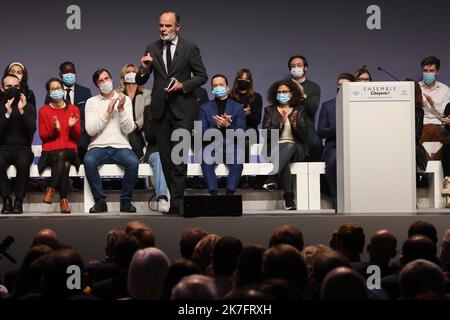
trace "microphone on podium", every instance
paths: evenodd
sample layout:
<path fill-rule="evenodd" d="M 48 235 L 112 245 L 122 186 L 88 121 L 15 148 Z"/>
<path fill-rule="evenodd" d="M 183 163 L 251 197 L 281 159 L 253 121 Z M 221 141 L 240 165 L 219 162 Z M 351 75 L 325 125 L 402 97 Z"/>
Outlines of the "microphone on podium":
<path fill-rule="evenodd" d="M 383 72 L 391 77 L 391 78 L 397 80 L 395 81 L 400 81 L 400 80 L 389 72 L 380 67 L 377 67 L 377 69 Z"/>

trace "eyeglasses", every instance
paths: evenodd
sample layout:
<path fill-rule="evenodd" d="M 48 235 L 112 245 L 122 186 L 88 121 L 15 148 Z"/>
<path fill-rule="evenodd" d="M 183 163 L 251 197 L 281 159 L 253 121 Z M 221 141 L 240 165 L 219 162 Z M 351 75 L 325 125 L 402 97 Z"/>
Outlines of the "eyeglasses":
<path fill-rule="evenodd" d="M 281 91 L 277 91 L 277 94 L 287 94 L 291 92 L 290 90 L 285 90 Z"/>
<path fill-rule="evenodd" d="M 357 81 L 362 82 L 368 82 L 371 80 L 368 78 L 358 78 Z"/>

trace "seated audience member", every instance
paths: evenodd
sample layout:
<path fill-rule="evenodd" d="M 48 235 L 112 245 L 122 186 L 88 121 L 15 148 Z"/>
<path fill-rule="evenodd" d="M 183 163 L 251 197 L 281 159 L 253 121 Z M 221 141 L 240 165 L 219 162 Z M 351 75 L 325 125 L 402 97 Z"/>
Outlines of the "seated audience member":
<path fill-rule="evenodd" d="M 108 279 L 100 281 L 94 283 L 92 289 L 92 294 L 100 299 L 111 300 L 129 297 L 129 294 L 127 288 L 127 283 L 129 267 L 135 252 L 139 250 L 139 242 L 135 237 L 128 234 L 123 231 L 116 233 L 116 238 L 113 245 L 112 252 L 112 261 L 115 266 L 118 267 L 118 273 L 114 272 L 112 277 Z"/>
<path fill-rule="evenodd" d="M 442 82 L 437 81 L 440 69 L 440 60 L 434 56 L 425 57 L 421 62 L 421 67 L 423 75 L 423 80 L 419 83 L 422 91 L 423 97 L 424 118 L 421 142 L 436 141 L 440 142 L 445 145 L 450 143 L 450 136 L 442 136 L 440 133 L 440 129 L 444 115 L 445 106 L 450 102 L 450 88 Z M 434 155 L 427 154 L 427 160 L 440 160 L 443 152 L 439 151 Z"/>
<path fill-rule="evenodd" d="M 269 295 L 272 299 L 282 301 L 298 301 L 303 299 L 303 294 L 295 285 L 288 281 L 283 279 L 277 278 L 269 279 L 263 282 L 260 286 L 261 290 Z"/>
<path fill-rule="evenodd" d="M 419 259 L 424 259 L 432 262 L 436 264 L 436 247 L 432 240 L 425 236 L 421 235 L 414 235 L 405 241 L 402 247 L 402 252 L 400 258 L 401 269 L 410 262 Z M 393 300 L 399 298 L 401 294 L 400 290 L 399 281 L 399 272 L 397 272 L 385 277 L 381 278 L 381 285 L 383 289 L 389 296 L 389 298 Z"/>
<path fill-rule="evenodd" d="M 294 82 L 282 80 L 277 82 L 272 85 L 268 92 L 268 100 L 271 105 L 265 108 L 263 123 L 263 129 L 278 129 L 280 133 L 279 139 L 278 152 L 275 154 L 271 154 L 271 158 L 278 157 L 278 173 L 284 192 L 283 197 L 286 210 L 296 210 L 296 206 L 294 198 L 292 179 L 290 163 L 304 161 L 309 151 L 307 143 L 308 132 L 310 129 L 305 107 L 302 105 L 300 92 Z M 262 188 L 269 190 L 274 190 L 278 189 L 278 185 L 273 177 L 270 176 Z M 268 151 L 272 148 L 269 138 Z"/>
<path fill-rule="evenodd" d="M 138 159 L 142 159 L 144 155 L 143 151 L 145 144 L 143 133 L 144 121 L 144 110 L 150 105 L 151 99 L 151 92 L 143 87 L 136 84 L 135 80 L 137 69 L 133 64 L 126 64 L 120 72 L 120 87 L 117 91 L 124 94 L 129 97 L 132 102 L 133 118 L 135 125 L 134 131 L 129 134 L 128 136 L 130 144 Z"/>
<path fill-rule="evenodd" d="M 26 99 L 27 103 L 28 103 L 36 108 L 36 101 L 35 96 L 32 90 L 28 86 L 28 81 L 29 75 L 25 65 L 19 62 L 12 62 L 6 67 L 4 71 L 3 76 L 4 77 L 9 74 L 13 74 L 19 79 L 20 83 L 20 88 Z"/>
<path fill-rule="evenodd" d="M 209 234 L 199 241 L 195 247 L 192 255 L 192 259 L 195 264 L 199 267 L 201 274 L 207 275 L 207 270 L 211 262 L 211 256 L 216 243 L 220 240 L 221 236 L 214 234 Z"/>
<path fill-rule="evenodd" d="M 299 55 L 293 55 L 288 62 L 288 66 L 291 72 L 292 82 L 298 87 L 302 101 L 302 105 L 306 108 L 306 113 L 308 120 L 308 135 L 306 141 L 309 151 L 306 155 L 306 161 L 312 162 L 320 160 L 323 148 L 322 142 L 317 133 L 316 129 L 316 116 L 320 101 L 321 90 L 318 84 L 305 78 L 309 68 L 308 60 L 303 56 Z"/>
<path fill-rule="evenodd" d="M 269 242 L 269 248 L 281 244 L 288 244 L 292 246 L 301 252 L 303 250 L 304 244 L 303 235 L 301 231 L 297 227 L 293 225 L 282 225 L 275 229 L 273 232 Z"/>
<path fill-rule="evenodd" d="M 447 229 L 442 239 L 441 244 L 441 251 L 440 258 L 443 270 L 448 273 L 449 271 L 450 273 L 450 229 Z"/>
<path fill-rule="evenodd" d="M 81 136 L 78 141 L 78 155 L 81 162 L 83 162 L 84 156 L 86 154 L 88 146 L 90 142 L 90 138 L 85 129 L 85 106 L 88 99 L 92 97 L 91 91 L 89 88 L 82 86 L 77 83 L 77 74 L 74 62 L 66 61 L 59 66 L 59 75 L 63 83 L 64 99 L 66 102 L 75 106 L 79 109 L 80 117 Z M 50 96 L 47 94 L 45 102 L 47 104 L 51 102 Z"/>
<path fill-rule="evenodd" d="M 218 129 L 222 132 L 223 138 L 223 144 L 218 148 L 223 149 L 223 159 L 222 163 L 226 163 L 230 169 L 227 180 L 226 195 L 233 195 L 239 183 L 243 168 L 243 159 L 241 150 L 242 146 L 234 145 L 234 140 L 229 142 L 226 138 L 226 131 L 240 129 L 245 130 L 245 115 L 241 104 L 229 98 L 229 93 L 228 81 L 226 77 L 222 75 L 214 75 L 211 81 L 212 91 L 215 97 L 215 99 L 208 102 L 200 107 L 199 115 L 199 119 L 202 123 L 202 133 L 204 134 L 209 129 Z M 205 181 L 210 194 L 215 197 L 218 193 L 217 178 L 215 171 L 216 164 L 221 164 L 214 161 L 221 156 L 215 154 L 215 150 L 212 150 L 211 154 L 207 155 L 204 154 L 203 160 L 201 165 Z M 232 144 L 231 153 L 227 152 L 228 144 Z"/>
<path fill-rule="evenodd" d="M 54 250 L 60 249 L 61 245 L 59 241 L 59 238 L 53 229 L 42 229 L 35 234 L 31 247 L 38 245 L 45 245 L 49 247 Z"/>
<path fill-rule="evenodd" d="M 280 278 L 288 281 L 293 284 L 304 294 L 307 282 L 307 269 L 306 264 L 300 252 L 292 246 L 285 244 L 281 244 L 266 250 L 263 255 L 261 271 L 264 280 L 276 278 Z"/>
<path fill-rule="evenodd" d="M 218 298 L 222 299 L 232 290 L 234 285 L 232 277 L 233 274 L 236 270 L 238 260 L 243 248 L 241 241 L 232 237 L 222 237 L 216 244 L 213 249 L 211 259 L 211 267 L 209 272 L 213 280 L 216 287 Z"/>
<path fill-rule="evenodd" d="M 60 209 L 61 213 L 70 213 L 68 197 L 70 190 L 69 172 L 72 165 L 76 166 L 78 171 L 80 164 L 77 152 L 77 142 L 81 135 L 80 118 L 80 112 L 78 108 L 64 100 L 64 93 L 62 81 L 56 78 L 51 78 L 46 85 L 46 89 L 51 101 L 50 103 L 40 108 L 39 113 L 39 133 L 43 144 L 42 151 L 38 166 L 40 174 L 48 167 L 51 167 L 51 176 L 43 201 L 44 203 L 51 204 L 57 189 L 60 194 Z"/>
<path fill-rule="evenodd" d="M 165 253 L 159 249 L 155 248 L 147 248 L 139 250 L 135 253 L 129 267 L 128 276 L 128 287 L 129 297 L 134 300 L 158 300 L 159 298 L 165 277 L 170 264 L 169 260 Z"/>
<path fill-rule="evenodd" d="M 181 237 L 179 241 L 180 252 L 182 257 L 187 260 L 192 260 L 193 251 L 198 242 L 208 235 L 207 231 L 197 227 L 192 228 L 187 228 L 182 231 Z"/>
<path fill-rule="evenodd" d="M 108 211 L 106 200 L 106 196 L 103 192 L 101 178 L 98 170 L 98 166 L 109 163 L 116 164 L 124 167 L 125 172 L 122 183 L 122 191 L 120 197 L 120 212 L 136 212 L 136 208 L 131 203 L 133 190 L 135 186 L 137 178 L 139 165 L 139 160 L 131 149 L 127 135 L 134 131 L 135 125 L 133 119 L 132 104 L 130 98 L 123 94 L 119 94 L 113 90 L 113 80 L 108 70 L 104 69 L 98 69 L 93 76 L 93 82 L 100 89 L 100 94 L 89 99 L 86 104 L 86 131 L 92 137 L 84 161 L 86 175 L 96 204 L 90 209 L 90 213 L 100 213 Z"/>
<path fill-rule="evenodd" d="M 391 259 L 395 258 L 397 254 L 397 239 L 393 233 L 387 230 L 379 230 L 371 237 L 370 242 L 367 246 L 367 251 L 369 254 L 369 261 L 361 264 L 358 271 L 367 279 L 371 274 L 366 273 L 369 266 L 375 265 L 379 267 L 381 271 L 381 277 L 385 277 L 398 271 L 397 267 L 390 264 Z"/>
<path fill-rule="evenodd" d="M 347 267 L 338 267 L 329 272 L 325 277 L 322 284 L 320 296 L 321 300 L 369 300 L 369 295 L 365 279 L 357 272 Z"/>
<path fill-rule="evenodd" d="M 360 256 L 364 250 L 365 238 L 364 230 L 360 225 L 349 223 L 341 226 L 338 230 L 336 236 L 336 250 L 343 254 L 347 258 L 351 265 L 355 270 L 359 270 L 361 263 L 361 258 Z"/>
<path fill-rule="evenodd" d="M 312 269 L 312 264 L 316 255 L 322 253 L 327 250 L 332 250 L 330 247 L 322 244 L 317 244 L 319 245 L 312 245 L 305 248 L 301 252 L 307 266 L 309 273 Z"/>
<path fill-rule="evenodd" d="M 356 82 L 370 82 L 372 81 L 372 77 L 369 71 L 365 68 L 362 68 L 355 71 L 354 76 Z"/>
<path fill-rule="evenodd" d="M 19 214 L 23 213 L 23 200 L 26 194 L 26 188 L 30 173 L 30 165 L 32 164 L 34 157 L 31 147 L 33 136 L 36 130 L 36 110 L 35 105 L 28 103 L 26 97 L 21 91 L 20 80 L 16 75 L 8 74 L 2 78 L 2 83 L 3 101 L 0 101 L 0 185 L 1 195 L 3 199 L 3 207 L 0 214 Z M 16 176 L 14 185 L 15 199 L 13 207 L 11 196 L 11 185 L 7 175 L 7 170 L 10 165 L 14 165 L 16 169 Z"/>
<path fill-rule="evenodd" d="M 417 221 L 410 225 L 410 226 L 408 230 L 408 237 L 411 237 L 415 235 L 422 235 L 427 237 L 431 240 L 432 240 L 435 245 L 437 245 L 438 240 L 437 231 L 434 225 L 430 223 L 423 221 Z"/>
<path fill-rule="evenodd" d="M 244 247 L 239 257 L 234 278 L 235 288 L 242 288 L 248 286 L 255 285 L 259 284 L 262 280 L 261 270 L 262 260 L 263 255 L 266 249 L 259 245 L 250 245 L 245 247 Z"/>
<path fill-rule="evenodd" d="M 160 300 L 169 300 L 173 289 L 183 278 L 192 275 L 196 274 L 200 274 L 200 270 L 192 261 L 188 260 L 178 260 L 171 264 L 168 269 L 162 287 L 160 296 Z"/>
<path fill-rule="evenodd" d="M 432 262 L 422 259 L 418 259 L 405 265 L 400 273 L 399 281 L 403 299 L 424 300 L 440 300 L 444 299 L 444 288 L 445 278 L 442 269 Z"/>
<path fill-rule="evenodd" d="M 127 223 L 125 226 L 125 232 L 130 235 L 135 236 L 138 241 L 140 245 L 139 248 L 143 249 L 151 247 L 155 247 L 156 242 L 155 235 L 152 229 L 148 226 L 138 221 L 134 221 Z"/>
<path fill-rule="evenodd" d="M 171 300 L 216 300 L 220 297 L 218 297 L 215 285 L 212 279 L 206 276 L 202 275 L 192 275 L 183 278 L 174 288 L 171 294 Z"/>
<path fill-rule="evenodd" d="M 337 210 L 337 178 L 336 155 L 336 97 L 323 103 L 322 106 L 319 117 L 318 126 L 318 134 L 321 139 L 325 139 L 325 143 L 322 155 L 322 159 L 325 163 L 325 175 L 329 190 L 333 203 L 333 208 Z M 339 92 L 340 86 L 342 83 L 349 82 L 354 82 L 355 78 L 349 73 L 343 73 L 338 76 L 337 83 L 338 87 L 337 91 Z"/>

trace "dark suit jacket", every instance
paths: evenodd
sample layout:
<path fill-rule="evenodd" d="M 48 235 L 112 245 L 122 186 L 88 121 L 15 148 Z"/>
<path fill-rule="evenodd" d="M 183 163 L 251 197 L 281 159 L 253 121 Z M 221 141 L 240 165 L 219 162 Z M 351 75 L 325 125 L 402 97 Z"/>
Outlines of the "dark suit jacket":
<path fill-rule="evenodd" d="M 208 79 L 205 67 L 204 67 L 198 47 L 191 41 L 179 37 L 173 60 L 169 71 L 167 74 L 162 55 L 163 51 L 163 41 L 159 40 L 149 45 L 146 50 L 152 56 L 153 60 L 148 73 L 144 74 L 139 70 L 136 76 L 136 83 L 143 86 L 148 80 L 151 73 L 154 73 L 154 80 L 152 92 L 151 111 L 154 119 L 160 119 L 164 114 L 166 107 L 170 108 L 174 116 L 179 119 L 195 119 L 196 115 L 195 99 L 194 90 L 204 84 Z M 171 78 L 176 78 L 179 82 L 183 83 L 184 89 L 175 93 L 165 94 L 164 89 L 169 84 Z"/>
<path fill-rule="evenodd" d="M 318 128 L 318 134 L 321 139 L 326 139 L 323 154 L 324 156 L 331 149 L 336 147 L 336 99 L 332 99 L 323 103 L 319 117 Z"/>

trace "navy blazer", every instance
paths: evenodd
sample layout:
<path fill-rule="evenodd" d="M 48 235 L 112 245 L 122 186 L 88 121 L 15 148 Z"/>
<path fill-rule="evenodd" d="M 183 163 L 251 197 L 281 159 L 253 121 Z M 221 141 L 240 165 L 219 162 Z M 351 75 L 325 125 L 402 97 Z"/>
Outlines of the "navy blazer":
<path fill-rule="evenodd" d="M 323 103 L 319 117 L 318 128 L 318 134 L 321 139 L 326 139 L 323 154 L 324 155 L 331 149 L 336 147 L 336 99 L 334 98 Z"/>
<path fill-rule="evenodd" d="M 227 129 L 241 129 L 245 131 L 246 127 L 246 119 L 245 114 L 243 110 L 243 106 L 241 104 L 230 98 L 229 97 L 226 105 L 225 112 L 227 115 L 231 115 L 232 119 L 231 125 Z M 202 133 L 211 128 L 218 128 L 213 118 L 214 115 L 219 115 L 218 106 L 216 100 L 212 100 L 200 106 L 199 116 L 199 120 L 202 121 Z"/>

